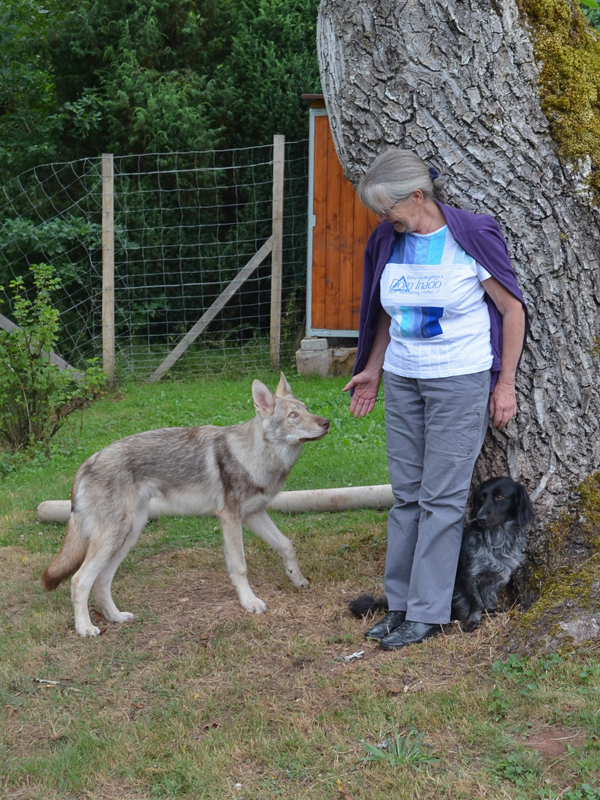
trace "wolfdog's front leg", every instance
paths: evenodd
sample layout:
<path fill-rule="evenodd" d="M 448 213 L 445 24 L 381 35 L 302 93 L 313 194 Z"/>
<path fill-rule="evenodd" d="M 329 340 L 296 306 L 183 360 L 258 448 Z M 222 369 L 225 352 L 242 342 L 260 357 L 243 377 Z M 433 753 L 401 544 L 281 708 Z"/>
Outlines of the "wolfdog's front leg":
<path fill-rule="evenodd" d="M 242 522 L 251 530 L 279 553 L 285 565 L 286 573 L 293 585 L 303 588 L 308 587 L 309 583 L 301 573 L 294 547 L 292 543 L 278 528 L 264 509 L 260 511 L 246 516 Z"/>
<path fill-rule="evenodd" d="M 267 605 L 254 594 L 247 580 L 247 569 L 243 546 L 243 534 L 241 518 L 235 514 L 225 511 L 219 514 L 223 535 L 225 556 L 230 578 L 238 594 L 242 607 L 250 613 L 264 613 L 267 609 Z"/>

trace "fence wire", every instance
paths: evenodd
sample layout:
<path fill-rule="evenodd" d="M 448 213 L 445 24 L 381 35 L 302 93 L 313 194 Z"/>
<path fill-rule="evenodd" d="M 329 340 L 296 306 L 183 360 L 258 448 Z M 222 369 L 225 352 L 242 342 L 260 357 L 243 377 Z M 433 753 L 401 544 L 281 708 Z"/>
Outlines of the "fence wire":
<path fill-rule="evenodd" d="M 115 331 L 117 374 L 121 379 L 147 378 L 271 235 L 273 145 L 232 150 L 134 155 L 114 157 L 115 271 Z M 18 275 L 28 275 L 31 264 L 46 262 L 54 265 L 62 285 L 54 300 L 60 312 L 61 332 L 57 352 L 73 366 L 82 367 L 89 358 L 102 356 L 102 189 L 101 158 L 89 158 L 67 163 L 43 165 L 25 173 L 0 188 L 0 284 L 4 284 L 4 314 L 10 318 L 11 303 L 10 280 Z M 270 278 L 271 268 L 269 256 L 171 370 L 173 374 L 241 373 L 269 365 Z M 281 364 L 290 363 L 303 331 L 306 284 L 308 141 L 285 143 L 284 224 Z"/>

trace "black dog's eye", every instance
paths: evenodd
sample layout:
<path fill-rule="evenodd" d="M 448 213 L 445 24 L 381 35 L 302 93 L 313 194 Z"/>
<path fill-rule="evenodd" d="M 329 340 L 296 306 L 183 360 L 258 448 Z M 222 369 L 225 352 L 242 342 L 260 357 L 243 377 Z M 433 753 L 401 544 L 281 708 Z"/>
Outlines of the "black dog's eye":
<path fill-rule="evenodd" d="M 504 499 L 505 498 L 501 495 L 496 495 L 494 499 L 495 501 L 499 501 Z"/>

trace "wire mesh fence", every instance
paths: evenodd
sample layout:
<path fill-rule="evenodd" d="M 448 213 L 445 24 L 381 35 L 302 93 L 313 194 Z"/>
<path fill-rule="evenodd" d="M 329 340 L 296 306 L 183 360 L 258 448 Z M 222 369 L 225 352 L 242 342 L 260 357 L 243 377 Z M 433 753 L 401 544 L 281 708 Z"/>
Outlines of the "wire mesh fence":
<path fill-rule="evenodd" d="M 232 150 L 134 155 L 114 158 L 115 343 L 117 376 L 123 378 L 147 378 L 271 235 L 272 213 L 273 145 Z M 0 284 L 4 284 L 4 313 L 10 318 L 11 300 L 9 281 L 17 275 L 26 275 L 32 263 L 52 263 L 62 284 L 54 300 L 60 312 L 61 336 L 56 351 L 76 368 L 102 353 L 102 166 L 100 157 L 37 167 L 0 188 Z M 267 257 L 171 370 L 175 374 L 240 373 L 269 364 L 269 336 L 271 268 Z M 308 141 L 287 142 L 285 152 L 281 364 L 290 363 L 302 332 L 305 309 L 306 272 Z"/>

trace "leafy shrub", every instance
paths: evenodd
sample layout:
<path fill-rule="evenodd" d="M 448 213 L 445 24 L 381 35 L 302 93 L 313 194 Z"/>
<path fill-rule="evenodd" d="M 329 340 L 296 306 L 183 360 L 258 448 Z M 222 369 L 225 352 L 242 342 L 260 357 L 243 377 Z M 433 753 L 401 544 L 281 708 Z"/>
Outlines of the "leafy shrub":
<path fill-rule="evenodd" d="M 105 384 L 105 377 L 95 361 L 90 362 L 86 371 L 82 374 L 70 369 L 62 370 L 50 361 L 50 355 L 57 341 L 59 328 L 58 311 L 53 307 L 50 299 L 52 291 L 58 288 L 59 282 L 52 266 L 45 264 L 31 266 L 35 291 L 33 299 L 29 299 L 26 293 L 24 280 L 21 276 L 10 282 L 14 300 L 13 315 L 18 327 L 10 331 L 0 330 L 0 443 L 13 452 L 41 445 L 46 448 L 68 415 L 93 400 Z"/>

